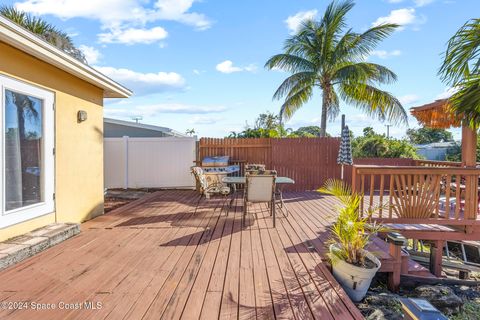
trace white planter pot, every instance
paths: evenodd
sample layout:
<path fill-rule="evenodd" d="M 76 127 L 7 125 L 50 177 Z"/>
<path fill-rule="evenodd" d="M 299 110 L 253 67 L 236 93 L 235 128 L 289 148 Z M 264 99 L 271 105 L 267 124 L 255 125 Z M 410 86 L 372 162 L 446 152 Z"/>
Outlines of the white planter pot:
<path fill-rule="evenodd" d="M 339 258 L 332 266 L 333 274 L 335 278 L 340 284 L 346 292 L 352 301 L 358 302 L 362 300 L 366 294 L 373 278 L 378 270 L 381 266 L 381 262 L 371 253 L 366 251 L 366 257 L 376 264 L 377 267 L 369 269 L 352 265 Z M 330 247 L 330 253 L 333 253 L 337 245 L 333 243 Z"/>

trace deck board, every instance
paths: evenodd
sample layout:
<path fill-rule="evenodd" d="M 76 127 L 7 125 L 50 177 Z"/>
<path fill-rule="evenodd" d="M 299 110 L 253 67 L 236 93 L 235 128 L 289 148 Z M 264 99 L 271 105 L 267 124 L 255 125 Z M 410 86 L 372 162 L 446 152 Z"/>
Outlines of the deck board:
<path fill-rule="evenodd" d="M 0 318 L 17 319 L 47 318 L 52 319 L 298 319 L 362 319 L 361 314 L 334 279 L 323 261 L 329 226 L 335 217 L 331 210 L 335 203 L 333 197 L 325 197 L 312 192 L 299 192 L 285 193 L 286 206 L 290 213 L 287 218 L 277 209 L 277 227 L 273 228 L 269 210 L 265 204 L 250 205 L 245 225 L 242 226 L 243 201 L 239 196 L 225 215 L 228 202 L 224 198 L 202 199 L 193 191 L 169 190 L 160 191 L 83 224 L 81 234 L 18 264 L 0 272 L 0 298 L 10 301 L 27 301 L 39 303 L 78 302 L 90 301 L 103 304 L 100 309 L 62 310 L 0 310 Z"/>

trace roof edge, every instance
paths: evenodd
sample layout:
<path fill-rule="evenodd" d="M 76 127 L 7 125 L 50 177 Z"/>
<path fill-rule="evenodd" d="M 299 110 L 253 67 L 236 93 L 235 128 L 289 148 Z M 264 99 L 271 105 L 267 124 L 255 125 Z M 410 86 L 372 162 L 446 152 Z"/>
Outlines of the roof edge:
<path fill-rule="evenodd" d="M 27 53 L 60 69 L 79 78 L 104 90 L 104 98 L 127 98 L 132 95 L 132 91 L 118 83 L 91 67 L 77 60 L 66 53 L 50 44 L 31 32 L 0 15 L 0 40 L 11 46 Z"/>
<path fill-rule="evenodd" d="M 162 132 L 171 134 L 171 135 L 179 137 L 186 137 L 188 136 L 175 130 L 167 127 L 163 127 L 154 125 L 139 123 L 123 120 L 104 117 L 103 120 L 107 123 L 121 125 L 128 126 L 136 128 L 145 129 L 149 130 Z"/>

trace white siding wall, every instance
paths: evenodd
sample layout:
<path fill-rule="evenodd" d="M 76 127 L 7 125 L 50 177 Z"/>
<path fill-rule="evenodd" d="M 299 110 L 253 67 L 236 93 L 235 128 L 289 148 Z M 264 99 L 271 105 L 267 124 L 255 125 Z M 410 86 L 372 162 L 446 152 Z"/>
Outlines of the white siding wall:
<path fill-rule="evenodd" d="M 104 138 L 104 161 L 105 183 L 105 188 L 141 188 L 145 187 L 158 188 L 193 188 L 195 184 L 194 179 L 190 172 L 190 167 L 194 165 L 195 157 L 196 140 L 194 137 L 190 138 L 131 138 L 126 137 L 122 138 Z"/>

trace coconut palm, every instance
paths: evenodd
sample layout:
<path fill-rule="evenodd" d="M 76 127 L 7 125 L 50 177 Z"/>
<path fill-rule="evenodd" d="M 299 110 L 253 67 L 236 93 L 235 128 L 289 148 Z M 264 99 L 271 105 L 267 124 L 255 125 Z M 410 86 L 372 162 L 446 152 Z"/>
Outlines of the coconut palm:
<path fill-rule="evenodd" d="M 340 99 L 358 108 L 369 115 L 382 120 L 387 120 L 394 123 L 407 123 L 407 114 L 398 99 L 389 93 L 380 89 L 376 85 L 393 83 L 398 78 L 392 71 L 382 65 L 366 62 L 366 58 L 376 46 L 380 42 L 393 32 L 398 26 L 394 24 L 385 24 L 373 27 L 362 33 L 355 33 L 350 29 L 345 31 L 346 25 L 346 15 L 355 4 L 349 0 L 340 3 L 335 1 L 328 6 L 321 20 L 305 20 L 296 34 L 286 40 L 283 53 L 275 55 L 268 60 L 265 67 L 269 69 L 280 69 L 292 74 L 282 83 L 274 94 L 274 99 L 285 99 L 281 107 L 280 114 L 284 120 L 291 118 L 295 112 L 311 99 L 315 88 L 319 88 L 322 93 L 321 136 L 326 136 L 327 118 L 334 119 L 340 112 Z"/>
<path fill-rule="evenodd" d="M 87 63 L 85 56 L 78 48 L 76 48 L 71 39 L 66 33 L 58 29 L 44 20 L 40 18 L 32 16 L 11 6 L 2 6 L 0 9 L 0 15 L 1 15 L 24 28 L 37 35 L 46 41 L 80 61 L 84 63 Z"/>
<path fill-rule="evenodd" d="M 444 56 L 444 61 L 439 72 L 443 80 L 450 85 L 458 90 L 450 99 L 453 111 L 457 114 L 468 120 L 470 125 L 474 127 L 480 125 L 480 19 L 471 19 L 462 26 L 448 42 L 447 49 Z"/>

